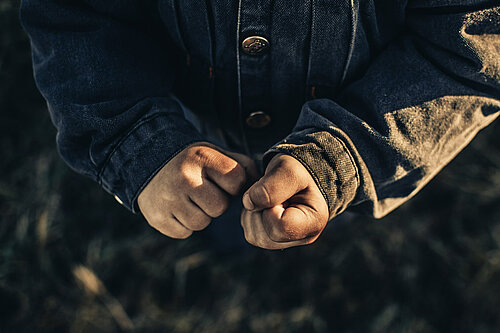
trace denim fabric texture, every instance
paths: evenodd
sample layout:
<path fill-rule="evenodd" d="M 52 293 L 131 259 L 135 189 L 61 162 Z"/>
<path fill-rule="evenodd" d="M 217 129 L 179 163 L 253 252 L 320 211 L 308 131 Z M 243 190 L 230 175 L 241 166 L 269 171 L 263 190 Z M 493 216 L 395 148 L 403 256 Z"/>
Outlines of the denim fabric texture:
<path fill-rule="evenodd" d="M 186 146 L 196 141 L 211 141 L 232 150 L 254 156 L 264 155 L 264 165 L 277 153 L 285 153 L 295 157 L 309 170 L 327 201 L 331 219 L 348 208 L 380 218 L 413 196 L 474 138 L 477 132 L 492 122 L 500 114 L 500 8 L 498 1 L 464 0 L 435 1 L 357 0 L 317 0 L 305 1 L 269 0 L 159 0 L 155 1 L 21 0 L 21 22 L 31 38 L 36 83 L 47 101 L 53 121 L 58 130 L 57 142 L 61 156 L 75 170 L 94 179 L 130 209 L 137 212 L 137 196 L 157 171 Z M 261 36 L 269 41 L 268 51 L 257 55 L 246 54 L 241 47 L 242 40 L 251 36 Z M 248 127 L 244 119 L 256 111 L 268 113 L 271 120 L 268 126 L 258 129 Z M 191 110 L 187 118 L 183 108 Z"/>

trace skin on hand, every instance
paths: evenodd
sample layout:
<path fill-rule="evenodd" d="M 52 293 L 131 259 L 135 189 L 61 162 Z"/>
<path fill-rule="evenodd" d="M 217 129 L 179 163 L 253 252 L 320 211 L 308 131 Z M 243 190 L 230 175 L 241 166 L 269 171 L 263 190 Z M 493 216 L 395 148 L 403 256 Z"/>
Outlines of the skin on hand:
<path fill-rule="evenodd" d="M 207 227 L 213 219 L 223 214 L 229 206 L 230 196 L 236 196 L 243 191 L 248 181 L 258 178 L 257 170 L 253 160 L 244 155 L 225 151 L 209 143 L 200 142 L 187 147 L 173 158 L 157 173 L 140 194 L 138 198 L 138 205 L 143 215 L 151 226 L 169 237 L 181 239 L 189 237 L 194 231 L 198 231 Z"/>
<path fill-rule="evenodd" d="M 288 155 L 278 154 L 269 162 L 264 176 L 247 190 L 242 199 L 244 207 L 241 216 L 241 224 L 244 230 L 246 240 L 253 245 L 266 249 L 282 249 L 295 246 L 310 244 L 317 239 L 327 224 L 329 215 L 327 203 L 309 172 L 299 161 Z"/>

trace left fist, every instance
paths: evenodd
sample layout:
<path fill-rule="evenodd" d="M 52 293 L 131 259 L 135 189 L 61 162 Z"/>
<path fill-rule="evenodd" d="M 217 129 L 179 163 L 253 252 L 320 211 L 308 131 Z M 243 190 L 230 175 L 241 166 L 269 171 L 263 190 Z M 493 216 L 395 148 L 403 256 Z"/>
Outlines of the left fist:
<path fill-rule="evenodd" d="M 264 176 L 247 190 L 242 199 L 244 208 L 241 215 L 241 224 L 244 230 L 246 240 L 253 245 L 266 249 L 282 249 L 295 246 L 310 244 L 317 239 L 327 224 L 329 215 L 328 206 L 314 180 L 306 168 L 296 159 L 288 155 L 278 154 L 271 160 L 266 169 Z"/>

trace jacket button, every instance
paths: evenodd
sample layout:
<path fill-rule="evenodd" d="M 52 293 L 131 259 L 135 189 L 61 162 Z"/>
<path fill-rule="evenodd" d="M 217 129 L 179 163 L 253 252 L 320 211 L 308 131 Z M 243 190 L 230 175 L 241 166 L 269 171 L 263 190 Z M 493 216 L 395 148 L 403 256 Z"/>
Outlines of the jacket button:
<path fill-rule="evenodd" d="M 251 128 L 258 129 L 266 127 L 271 121 L 271 117 L 267 114 L 266 113 L 261 111 L 257 111 L 250 114 L 246 119 L 246 124 Z"/>
<path fill-rule="evenodd" d="M 123 201 L 116 195 L 114 195 L 114 199 L 120 204 L 123 205 Z"/>
<path fill-rule="evenodd" d="M 269 47 L 269 42 L 266 38 L 259 36 L 251 36 L 246 38 L 245 38 L 242 43 L 242 48 L 245 53 L 251 55 L 259 55 L 265 53 L 265 52 Z"/>

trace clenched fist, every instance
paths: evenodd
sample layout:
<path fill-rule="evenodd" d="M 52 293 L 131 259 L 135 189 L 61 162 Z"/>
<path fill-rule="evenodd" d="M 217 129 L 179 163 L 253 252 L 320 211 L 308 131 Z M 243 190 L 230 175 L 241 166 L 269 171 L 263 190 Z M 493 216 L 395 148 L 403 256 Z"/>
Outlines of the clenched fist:
<path fill-rule="evenodd" d="M 279 154 L 274 157 L 268 165 L 264 176 L 247 190 L 243 197 L 244 208 L 241 217 L 241 222 L 247 241 L 256 246 L 267 249 L 282 249 L 295 246 L 309 244 L 317 239 L 327 224 L 329 215 L 327 203 L 309 172 L 299 161 L 288 155 Z"/>
<path fill-rule="evenodd" d="M 138 200 L 139 208 L 150 225 L 162 233 L 173 238 L 187 238 L 195 231 L 201 230 L 207 227 L 213 218 L 220 216 L 227 210 L 231 196 L 235 196 L 241 193 L 247 181 L 257 178 L 257 170 L 253 160 L 244 155 L 227 152 L 208 143 L 196 143 L 186 148 L 167 163 L 155 176 L 139 195 Z"/>

